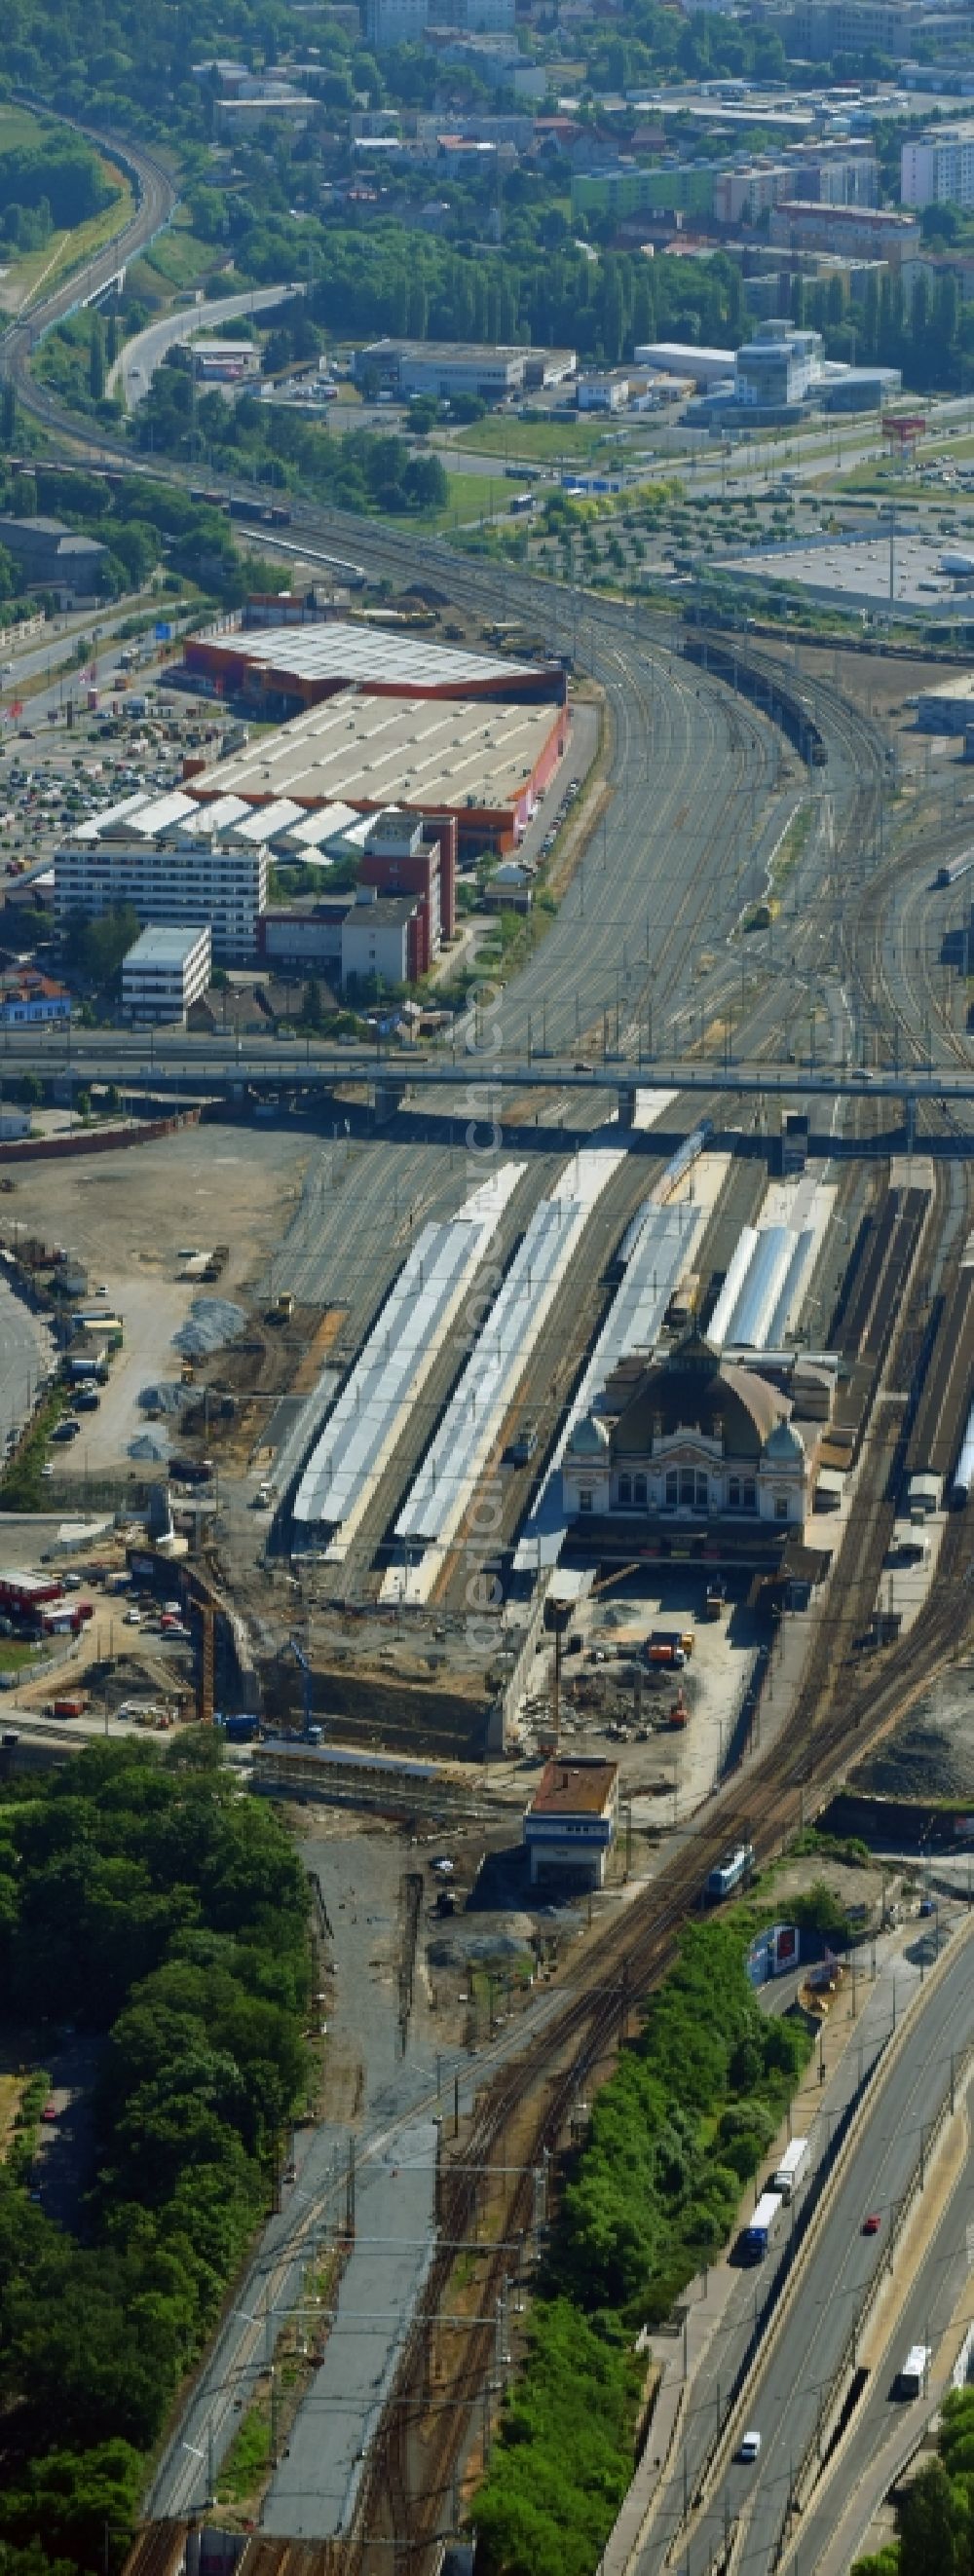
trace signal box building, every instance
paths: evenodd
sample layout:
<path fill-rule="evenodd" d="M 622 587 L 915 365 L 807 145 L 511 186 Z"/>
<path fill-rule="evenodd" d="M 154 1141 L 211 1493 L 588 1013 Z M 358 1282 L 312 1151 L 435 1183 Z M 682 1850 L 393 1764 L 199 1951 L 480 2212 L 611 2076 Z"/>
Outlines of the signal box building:
<path fill-rule="evenodd" d="M 529 1854 L 532 1886 L 547 1875 L 569 1876 L 594 1887 L 604 1885 L 609 1851 L 615 1836 L 618 1804 L 618 1765 L 604 1759 L 557 1756 L 547 1763 L 523 1819 L 523 1843 Z"/>

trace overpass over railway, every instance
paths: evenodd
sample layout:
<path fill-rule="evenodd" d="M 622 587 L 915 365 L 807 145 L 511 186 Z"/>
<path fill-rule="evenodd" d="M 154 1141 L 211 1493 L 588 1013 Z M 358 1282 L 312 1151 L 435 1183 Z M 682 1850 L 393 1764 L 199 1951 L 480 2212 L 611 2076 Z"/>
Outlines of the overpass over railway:
<path fill-rule="evenodd" d="M 215 1038 L 200 1040 L 100 1032 L 94 1042 L 72 1032 L 70 1039 L 8 1031 L 0 1055 L 0 1077 L 35 1072 L 48 1080 L 114 1083 L 129 1093 L 144 1086 L 159 1094 L 273 1098 L 281 1093 L 367 1089 L 380 1117 L 390 1115 L 412 1097 L 446 1092 L 445 1115 L 483 1125 L 498 1118 L 503 1095 L 561 1094 L 580 1103 L 596 1095 L 613 1094 L 621 1128 L 633 1124 L 639 1094 L 660 1093 L 772 1102 L 890 1101 L 900 1107 L 908 1145 L 913 1143 L 918 1109 L 927 1104 L 958 1116 L 974 1104 L 974 1065 L 865 1068 L 850 1065 L 684 1060 L 674 1057 L 650 1062 L 611 1054 L 593 1061 L 534 1053 L 521 1057 L 472 1047 L 424 1057 L 352 1046 L 337 1048 Z M 969 1129 L 950 1139 L 954 1152 L 974 1151 L 974 1114 Z"/>

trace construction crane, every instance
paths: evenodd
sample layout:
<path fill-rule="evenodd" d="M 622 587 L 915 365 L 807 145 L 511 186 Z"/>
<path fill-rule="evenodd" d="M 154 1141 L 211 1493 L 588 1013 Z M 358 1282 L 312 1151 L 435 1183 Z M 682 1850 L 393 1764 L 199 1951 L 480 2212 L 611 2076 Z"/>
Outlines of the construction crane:
<path fill-rule="evenodd" d="M 214 1717 L 215 1673 L 215 1616 L 213 1603 L 205 1599 L 197 1603 L 201 1622 L 199 1673 L 197 1696 L 197 1719 L 199 1723 L 212 1726 Z"/>
<path fill-rule="evenodd" d="M 560 1603 L 556 1601 L 546 1603 L 546 1618 L 549 1610 L 554 1614 L 550 1624 L 554 1627 L 555 1647 L 552 1675 L 551 1710 L 551 1723 L 549 1734 L 539 1740 L 539 1751 L 549 1756 L 557 1754 L 560 1737 L 562 1639 L 575 1605 L 570 1602 Z M 602 1578 L 591 1587 L 585 1598 L 590 1601 L 615 1587 L 640 1570 L 640 1561 L 634 1561 Z"/>
<path fill-rule="evenodd" d="M 288 1646 L 299 1668 L 302 1678 L 303 1720 L 303 1736 L 305 1741 L 316 1740 L 321 1731 L 313 1727 L 313 1671 L 308 1655 L 295 1634 L 290 1634 Z"/>

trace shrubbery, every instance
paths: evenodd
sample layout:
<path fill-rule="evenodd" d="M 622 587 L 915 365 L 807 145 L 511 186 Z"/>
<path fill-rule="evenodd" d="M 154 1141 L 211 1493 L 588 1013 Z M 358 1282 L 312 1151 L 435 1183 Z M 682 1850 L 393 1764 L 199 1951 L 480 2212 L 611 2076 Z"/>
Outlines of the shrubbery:
<path fill-rule="evenodd" d="M 730 1921 L 688 1928 L 677 1965 L 651 2003 L 644 2030 L 594 2104 L 590 2132 L 566 2183 L 541 2296 L 533 2311 L 528 2359 L 488 2475 L 472 2510 L 490 2576 L 590 2576 L 631 2476 L 633 2431 L 640 2375 L 631 2355 L 635 2329 L 662 2322 L 685 2284 L 727 2241 L 744 2182 L 765 2153 L 809 2054 L 809 2037 L 800 2023 L 764 2017 L 745 1972 L 743 1932 Z"/>
<path fill-rule="evenodd" d="M 854 2563 L 850 2576 L 969 2576 L 974 2560 L 974 2389 L 949 2390 L 942 2405 L 939 2436 L 939 2457 L 929 2461 L 904 2488 L 897 2509 L 897 2542 Z"/>

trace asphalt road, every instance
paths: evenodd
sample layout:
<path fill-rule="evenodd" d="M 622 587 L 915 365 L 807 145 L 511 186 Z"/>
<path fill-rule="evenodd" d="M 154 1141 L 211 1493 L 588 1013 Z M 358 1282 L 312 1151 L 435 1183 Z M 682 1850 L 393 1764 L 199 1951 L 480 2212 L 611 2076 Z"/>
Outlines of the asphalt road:
<path fill-rule="evenodd" d="M 52 1373 L 53 1347 L 46 1329 L 10 1288 L 0 1272 L 0 1442 L 11 1429 L 19 1430 L 30 1417 L 37 1394 L 39 1381 Z"/>
<path fill-rule="evenodd" d="M 873 2373 L 834 2477 L 826 2481 L 801 2520 L 790 2576 L 841 2576 L 865 2541 L 875 2503 L 877 2483 L 884 2492 L 913 2451 L 930 2416 L 934 2393 L 933 2374 L 927 2391 L 912 2403 L 891 2397 L 892 2376 L 905 2353 L 914 2343 L 926 2343 L 934 2356 L 971 2281 L 971 2253 L 974 2246 L 974 2161 L 968 2148 L 963 2172 L 921 2261 L 887 2345 L 883 2366 Z M 971 2090 L 967 2095 L 967 2119 L 971 2110 Z"/>
<path fill-rule="evenodd" d="M 192 333 L 214 331 L 227 322 L 271 309 L 285 299 L 305 291 L 302 285 L 285 284 L 252 290 L 186 307 L 161 319 L 128 342 L 110 372 L 106 389 L 111 393 L 122 389 L 127 409 L 133 410 L 145 397 L 154 374 L 169 350 Z M 233 395 L 239 388 L 229 387 L 228 392 Z"/>
<path fill-rule="evenodd" d="M 747 2421 L 761 2433 L 761 2457 L 751 2466 L 734 2459 L 716 2482 L 678 2557 L 688 2576 L 704 2576 L 730 2525 L 743 2525 L 734 2564 L 741 2576 L 756 2576 L 774 2566 L 791 2485 L 828 2397 L 845 2344 L 874 2273 L 885 2260 L 889 2221 L 918 2158 L 922 2130 L 931 2122 L 949 2085 L 951 2050 L 961 2050 L 974 2033 L 974 1982 L 969 1945 L 959 1943 L 955 1956 L 916 2014 L 909 2042 L 901 2052 L 859 2137 L 850 2167 L 834 2192 L 829 2212 L 766 2364 L 748 2402 Z M 657 2576 L 682 2515 L 684 2447 L 688 2461 L 687 2489 L 691 2492 L 716 2421 L 715 2393 L 719 2369 L 727 2386 L 732 2360 L 726 2348 L 698 2377 L 668 2492 L 639 2563 L 639 2576 Z M 932 1927 L 913 1947 L 912 1968 L 897 1966 L 897 2010 L 901 2012 L 922 1955 L 929 1965 L 933 1954 Z M 880 2233 L 867 2239 L 862 2232 L 864 2216 L 873 2210 L 881 2215 Z M 875 2409 L 857 2430 L 857 2441 L 868 2445 Z M 877 2019 L 881 2020 L 885 1998 L 882 1985 L 877 1990 Z"/>

